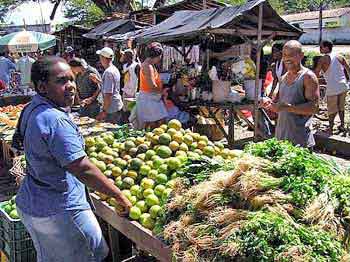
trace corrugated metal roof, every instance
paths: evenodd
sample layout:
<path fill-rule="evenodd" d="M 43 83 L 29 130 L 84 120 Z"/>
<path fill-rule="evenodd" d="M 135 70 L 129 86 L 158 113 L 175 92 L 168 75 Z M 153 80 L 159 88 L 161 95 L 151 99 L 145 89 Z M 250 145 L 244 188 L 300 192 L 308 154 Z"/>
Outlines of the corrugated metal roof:
<path fill-rule="evenodd" d="M 285 15 L 281 17 L 288 22 L 290 22 L 304 20 L 311 20 L 318 19 L 319 17 L 319 11 L 315 11 L 311 12 L 307 12 L 294 14 Z M 326 10 L 323 11 L 323 18 L 330 18 L 339 17 L 344 15 L 350 13 L 350 7 L 345 7 L 347 8 L 342 8 Z"/>
<path fill-rule="evenodd" d="M 172 42 L 179 42 L 187 40 L 190 42 L 199 42 L 201 34 L 216 29 L 237 29 L 235 37 L 240 39 L 241 35 L 250 36 L 254 38 L 257 34 L 256 30 L 258 22 L 258 7 L 261 3 L 264 9 L 263 14 L 263 31 L 270 35 L 274 33 L 278 36 L 284 36 L 299 37 L 302 31 L 291 25 L 284 20 L 276 13 L 267 0 L 249 0 L 244 5 L 219 8 L 215 8 L 198 11 L 187 10 L 175 12 L 172 16 L 159 24 L 149 28 L 136 36 L 137 42 L 142 43 L 157 41 L 165 43 Z M 218 36 L 223 31 L 216 31 Z"/>
<path fill-rule="evenodd" d="M 168 5 L 163 6 L 152 10 L 148 8 L 136 11 L 130 13 L 130 18 L 132 19 L 135 17 L 137 21 L 148 23 L 153 23 L 154 15 L 160 15 L 165 17 L 169 17 L 177 11 L 184 10 L 195 10 L 199 11 L 204 9 L 203 0 L 185 0 L 174 4 Z M 226 4 L 219 2 L 215 0 L 206 0 L 206 8 L 215 8 L 227 6 Z"/>

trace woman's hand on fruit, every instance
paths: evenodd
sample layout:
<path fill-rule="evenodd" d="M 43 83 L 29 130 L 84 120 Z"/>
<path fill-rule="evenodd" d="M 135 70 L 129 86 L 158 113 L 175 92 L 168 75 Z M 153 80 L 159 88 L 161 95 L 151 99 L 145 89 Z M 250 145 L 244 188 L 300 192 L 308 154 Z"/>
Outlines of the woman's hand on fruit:
<path fill-rule="evenodd" d="M 132 206 L 132 204 L 124 195 L 120 194 L 121 195 L 117 195 L 115 198 L 120 206 L 122 207 L 122 210 L 117 210 L 117 213 L 121 216 L 126 216 L 128 215 L 130 210 Z"/>

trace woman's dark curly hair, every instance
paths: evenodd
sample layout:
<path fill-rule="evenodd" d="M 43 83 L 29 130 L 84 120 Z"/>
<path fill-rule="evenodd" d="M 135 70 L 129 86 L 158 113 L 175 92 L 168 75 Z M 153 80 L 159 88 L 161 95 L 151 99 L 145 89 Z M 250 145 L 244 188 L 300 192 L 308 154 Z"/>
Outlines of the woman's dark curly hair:
<path fill-rule="evenodd" d="M 67 63 L 66 60 L 60 57 L 54 56 L 47 56 L 38 60 L 32 65 L 31 72 L 31 78 L 34 85 L 36 91 L 38 92 L 38 87 L 41 81 L 42 82 L 47 82 L 49 79 L 52 69 L 54 65 L 60 62 L 65 63 Z"/>
<path fill-rule="evenodd" d="M 152 42 L 154 43 L 149 44 L 146 49 L 146 57 L 153 58 L 160 56 L 163 54 L 163 49 L 160 43 L 156 42 Z"/>

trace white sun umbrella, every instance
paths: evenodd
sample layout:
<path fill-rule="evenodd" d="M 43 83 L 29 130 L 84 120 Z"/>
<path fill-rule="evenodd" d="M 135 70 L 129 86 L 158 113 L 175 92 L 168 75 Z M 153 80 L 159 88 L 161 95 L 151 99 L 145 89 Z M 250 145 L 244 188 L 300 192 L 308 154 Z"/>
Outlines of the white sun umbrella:
<path fill-rule="evenodd" d="M 7 50 L 11 52 L 35 52 L 39 50 L 45 50 L 52 47 L 56 45 L 56 37 L 52 35 L 47 34 L 33 31 L 27 31 L 23 30 L 25 31 L 11 33 L 0 38 L 0 50 Z"/>

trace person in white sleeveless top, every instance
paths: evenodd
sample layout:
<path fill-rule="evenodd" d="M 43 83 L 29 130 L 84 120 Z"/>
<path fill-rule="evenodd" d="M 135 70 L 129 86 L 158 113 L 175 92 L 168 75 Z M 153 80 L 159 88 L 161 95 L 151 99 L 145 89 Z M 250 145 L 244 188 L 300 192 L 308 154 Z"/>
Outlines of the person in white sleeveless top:
<path fill-rule="evenodd" d="M 345 129 L 344 127 L 345 115 L 345 107 L 346 95 L 349 88 L 348 84 L 348 80 L 346 79 L 345 70 L 347 71 L 348 75 L 350 75 L 350 68 L 348 63 L 343 56 L 332 53 L 333 45 L 332 41 L 322 41 L 320 47 L 320 51 L 324 55 L 319 61 L 315 70 L 316 75 L 319 76 L 323 71 L 323 75 L 327 83 L 326 93 L 327 99 L 327 106 L 329 118 L 329 133 L 332 134 L 336 115 L 339 114 L 340 122 L 339 131 L 344 133 Z"/>
<path fill-rule="evenodd" d="M 130 49 L 126 49 L 128 50 L 123 51 L 122 62 L 124 63 L 123 66 L 124 83 L 123 92 L 123 97 L 126 98 L 135 98 L 136 93 L 138 89 L 139 83 L 139 79 L 140 65 L 139 63 L 135 61 L 134 52 Z"/>
<path fill-rule="evenodd" d="M 273 98 L 276 89 L 283 76 L 286 72 L 286 69 L 283 63 L 282 58 L 282 52 L 284 44 L 285 43 L 275 43 L 272 47 L 272 58 L 273 62 L 271 66 L 272 70 L 273 78 L 274 78 L 272 86 L 268 96 L 271 98 Z"/>

